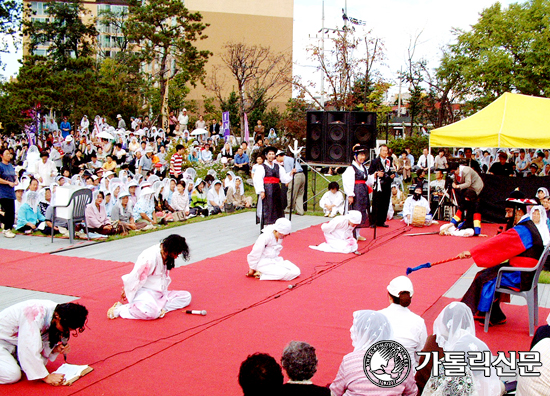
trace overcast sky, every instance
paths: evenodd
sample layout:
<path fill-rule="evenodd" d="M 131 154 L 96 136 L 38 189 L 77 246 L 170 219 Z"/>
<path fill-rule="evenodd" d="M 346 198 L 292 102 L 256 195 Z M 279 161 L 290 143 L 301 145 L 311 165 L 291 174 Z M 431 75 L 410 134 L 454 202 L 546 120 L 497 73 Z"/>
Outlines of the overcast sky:
<path fill-rule="evenodd" d="M 411 38 L 422 32 L 417 50 L 418 59 L 423 58 L 430 60 L 432 68 L 437 65 L 440 54 L 440 48 L 454 39 L 450 29 L 454 27 L 466 29 L 477 21 L 480 12 L 496 2 L 493 0 L 387 0 L 383 1 L 361 0 L 347 0 L 348 16 L 366 21 L 366 29 L 372 30 L 373 35 L 384 40 L 386 49 L 386 66 L 381 70 L 386 78 L 394 83 L 397 71 L 406 64 L 407 49 Z M 318 81 L 319 77 L 315 71 L 313 62 L 307 59 L 306 47 L 316 42 L 308 37 L 314 37 L 321 28 L 321 8 L 322 0 L 295 0 L 294 15 L 294 73 L 301 76 L 306 80 Z M 334 28 L 343 26 L 342 10 L 345 6 L 346 0 L 325 0 L 325 27 Z M 6 71 L 2 73 L 6 77 L 16 74 L 19 67 L 17 60 L 21 57 L 21 51 L 7 55 L 2 54 L 1 58 L 7 64 Z M 517 1 L 501 0 L 500 4 L 507 5 Z"/>
<path fill-rule="evenodd" d="M 429 60 L 432 67 L 436 67 L 440 58 L 441 48 L 452 41 L 454 37 L 451 32 L 453 27 L 467 29 L 479 19 L 479 12 L 497 2 L 493 0 L 388 0 L 383 1 L 361 0 L 347 0 L 347 15 L 366 22 L 365 29 L 371 30 L 373 36 L 381 38 L 385 42 L 386 54 L 386 64 L 381 71 L 386 78 L 395 83 L 397 70 L 406 65 L 409 40 L 422 32 L 416 51 L 416 59 L 424 58 Z M 295 65 L 293 73 L 317 82 L 320 77 L 314 72 L 313 63 L 307 56 L 305 49 L 308 45 L 315 44 L 315 40 L 309 39 L 310 34 L 313 38 L 321 28 L 322 0 L 295 0 L 294 19 L 294 57 Z M 334 28 L 343 26 L 342 10 L 345 6 L 346 0 L 325 0 L 325 27 Z M 505 6 L 519 1 L 504 0 L 499 2 Z M 394 86 L 393 93 L 398 88 Z"/>

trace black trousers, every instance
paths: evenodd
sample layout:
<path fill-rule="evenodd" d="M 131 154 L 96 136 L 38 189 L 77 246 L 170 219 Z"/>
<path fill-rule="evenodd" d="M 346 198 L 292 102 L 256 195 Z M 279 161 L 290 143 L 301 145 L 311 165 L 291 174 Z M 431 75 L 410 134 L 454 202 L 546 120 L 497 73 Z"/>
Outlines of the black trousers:
<path fill-rule="evenodd" d="M 4 216 L 0 215 L 0 223 L 4 224 L 4 229 L 7 230 L 13 228 L 15 216 L 15 199 L 3 198 L 0 201 L 0 206 L 4 212 Z"/>
<path fill-rule="evenodd" d="M 388 183 L 388 185 L 382 185 L 381 191 L 373 191 L 372 214 L 373 221 L 377 226 L 381 226 L 385 223 L 390 202 L 391 194 L 391 187 Z"/>

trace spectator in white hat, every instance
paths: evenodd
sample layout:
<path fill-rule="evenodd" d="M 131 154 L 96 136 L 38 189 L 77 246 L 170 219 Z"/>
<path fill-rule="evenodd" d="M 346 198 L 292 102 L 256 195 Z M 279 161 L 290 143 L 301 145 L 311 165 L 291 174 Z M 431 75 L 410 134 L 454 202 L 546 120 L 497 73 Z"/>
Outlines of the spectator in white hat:
<path fill-rule="evenodd" d="M 388 319 L 394 332 L 394 340 L 402 344 L 409 353 L 414 367 L 416 367 L 418 362 L 418 358 L 415 353 L 422 350 L 425 344 L 427 337 L 427 330 L 424 320 L 418 315 L 410 311 L 409 307 L 414 291 L 412 283 L 408 277 L 404 276 L 398 276 L 391 281 L 387 287 L 390 304 L 387 308 L 380 310 Z"/>
<path fill-rule="evenodd" d="M 117 129 L 126 129 L 126 124 L 124 120 L 121 115 L 122 114 L 118 114 L 117 117 L 118 122 L 117 127 Z"/>

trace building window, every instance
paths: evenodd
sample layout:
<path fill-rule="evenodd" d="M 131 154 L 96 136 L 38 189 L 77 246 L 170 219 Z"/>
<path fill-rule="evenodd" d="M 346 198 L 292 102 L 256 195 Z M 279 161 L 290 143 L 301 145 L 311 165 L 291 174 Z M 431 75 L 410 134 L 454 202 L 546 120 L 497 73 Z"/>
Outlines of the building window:
<path fill-rule="evenodd" d="M 31 2 L 31 10 L 37 14 L 35 15 L 46 15 L 48 5 L 47 3 L 39 2 Z"/>

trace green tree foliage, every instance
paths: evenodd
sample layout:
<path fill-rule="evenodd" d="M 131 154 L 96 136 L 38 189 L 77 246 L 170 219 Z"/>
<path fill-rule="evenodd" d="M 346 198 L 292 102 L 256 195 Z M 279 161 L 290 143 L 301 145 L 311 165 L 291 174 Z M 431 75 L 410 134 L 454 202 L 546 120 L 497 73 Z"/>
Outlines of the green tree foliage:
<path fill-rule="evenodd" d="M 16 49 L 21 41 L 20 32 L 20 25 L 22 5 L 18 0 L 3 0 L 0 4 L 0 53 L 7 53 L 9 50 L 10 42 Z M 0 60 L 0 67 L 4 68 L 6 66 Z"/>
<path fill-rule="evenodd" d="M 23 33 L 29 37 L 28 52 L 33 53 L 39 45 L 47 46 L 47 57 L 55 70 L 64 70 L 75 64 L 70 60 L 91 57 L 94 53 L 95 42 L 98 33 L 95 27 L 95 18 L 86 24 L 81 17 L 90 13 L 83 5 L 80 0 L 70 0 L 65 2 L 48 2 L 46 12 L 48 17 L 45 21 L 31 20 L 33 13 L 30 7 L 25 11 L 27 17 L 23 23 Z M 30 59 L 38 60 L 38 57 Z"/>
<path fill-rule="evenodd" d="M 427 136 L 412 136 L 404 139 L 400 138 L 396 139 L 390 139 L 388 143 L 388 147 L 399 157 L 401 153 L 406 149 L 404 148 L 410 148 L 413 156 L 417 159 L 422 155 L 423 149 L 429 147 L 429 141 Z"/>
<path fill-rule="evenodd" d="M 204 50 L 199 50 L 194 45 L 196 41 L 205 39 L 204 31 L 208 25 L 201 22 L 203 17 L 199 12 L 192 13 L 186 8 L 182 0 L 150 0 L 146 2 L 139 0 L 129 0 L 129 15 L 123 27 L 126 37 L 135 44 L 132 50 L 138 53 L 142 62 L 155 64 L 158 71 L 152 75 L 153 83 L 158 83 L 162 112 L 165 108 L 166 92 L 168 81 L 180 75 L 176 83 L 180 88 L 183 81 L 195 86 L 196 82 L 204 78 L 205 72 L 204 67 L 211 52 Z"/>
<path fill-rule="evenodd" d="M 462 98 L 469 101 L 473 109 L 485 106 L 502 94 L 509 91 L 530 95 L 550 97 L 550 30 L 548 29 L 550 16 L 550 0 L 531 0 L 524 3 L 511 4 L 508 8 L 502 8 L 499 2 L 484 10 L 476 24 L 469 31 L 455 30 L 456 42 L 450 45 L 445 52 L 438 70 L 438 75 L 449 80 L 456 80 L 456 89 L 463 93 Z"/>
<path fill-rule="evenodd" d="M 285 111 L 282 122 L 282 131 L 278 131 L 278 136 L 282 137 L 283 135 L 287 140 L 296 139 L 298 140 L 302 146 L 306 137 L 306 115 L 308 110 L 312 109 L 312 105 L 306 101 L 303 94 L 296 98 L 292 98 L 287 102 Z"/>

